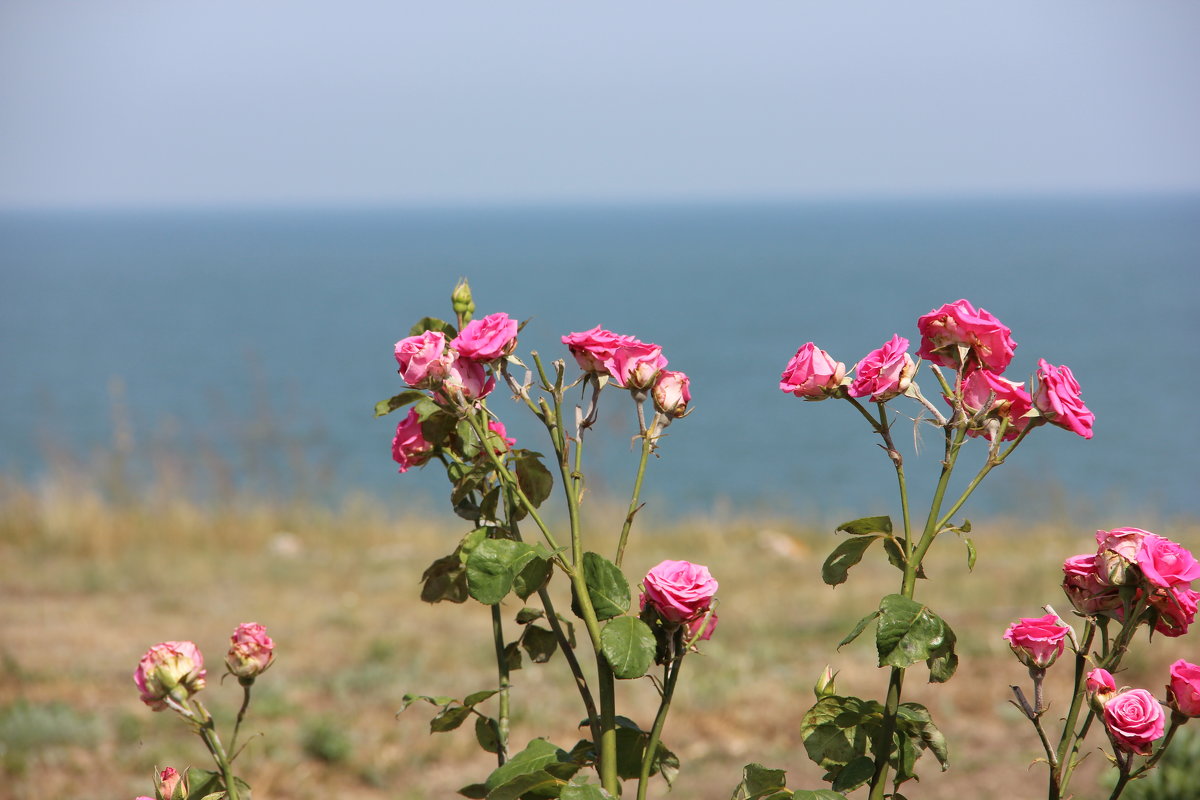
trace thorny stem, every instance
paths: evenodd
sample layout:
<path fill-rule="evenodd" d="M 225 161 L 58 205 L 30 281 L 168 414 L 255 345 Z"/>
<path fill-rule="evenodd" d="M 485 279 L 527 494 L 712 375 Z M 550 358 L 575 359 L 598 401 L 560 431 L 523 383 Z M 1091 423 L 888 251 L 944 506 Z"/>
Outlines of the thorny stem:
<path fill-rule="evenodd" d="M 199 714 L 199 732 L 207 748 L 214 759 L 221 774 L 227 800 L 239 800 L 239 794 L 227 754 L 216 733 L 214 720 L 199 700 L 192 700 Z"/>
<path fill-rule="evenodd" d="M 639 499 L 648 458 L 654 447 L 654 441 L 650 434 L 643 430 L 641 453 L 630 503 L 623 525 L 616 553 L 615 563 L 619 568 L 622 564 L 623 557 L 634 518 L 639 509 Z M 640 415 L 641 406 L 640 402 L 638 407 Z"/>
<path fill-rule="evenodd" d="M 505 643 L 500 612 L 500 604 L 491 604 L 492 627 L 496 661 L 498 673 L 499 702 L 497 731 L 498 737 L 497 758 L 498 766 L 503 766 L 507 759 L 507 748 L 510 720 L 510 675 L 505 650 Z"/>
<path fill-rule="evenodd" d="M 229 749 L 234 752 L 234 756 L 230 760 L 236 759 L 238 751 L 236 745 L 238 738 L 239 731 L 250 704 L 253 679 L 249 679 L 248 683 L 241 683 L 241 678 L 239 681 L 243 688 L 243 699 L 237 715 Z"/>
<path fill-rule="evenodd" d="M 682 646 L 682 628 L 674 634 L 677 656 L 664 667 L 664 687 L 658 711 L 643 755 L 636 798 L 640 800 L 645 800 L 650 776 L 659 745 L 661 735 L 668 714 L 676 684 L 686 651 Z"/>
<path fill-rule="evenodd" d="M 1090 621 L 1086 625 L 1083 642 L 1076 651 L 1074 682 L 1074 692 L 1056 753 L 1057 765 L 1051 769 L 1050 799 L 1056 800 L 1066 788 L 1074 767 L 1075 757 L 1091 717 L 1090 715 L 1084 728 L 1078 735 L 1072 749 L 1072 735 L 1085 698 L 1085 688 L 1084 684 L 1087 659 L 1096 631 L 1096 625 Z"/>

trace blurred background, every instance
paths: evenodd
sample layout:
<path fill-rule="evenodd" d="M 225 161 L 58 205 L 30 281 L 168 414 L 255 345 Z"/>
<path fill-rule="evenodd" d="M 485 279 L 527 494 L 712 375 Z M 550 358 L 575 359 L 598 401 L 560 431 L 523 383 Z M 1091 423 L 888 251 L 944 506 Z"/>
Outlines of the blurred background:
<path fill-rule="evenodd" d="M 417 575 L 466 531 L 447 511 L 445 478 L 434 468 L 398 475 L 388 450 L 397 418 L 374 418 L 373 405 L 402 389 L 391 348 L 424 315 L 450 317 L 449 293 L 459 276 L 470 279 L 480 316 L 500 310 L 526 321 L 518 352 L 570 359 L 559 337 L 598 325 L 661 344 L 672 368 L 691 375 L 694 413 L 671 427 L 643 489 L 646 546 L 633 571 L 670 555 L 722 565 L 722 631 L 682 714 L 683 797 L 727 797 L 747 759 L 813 772 L 794 737 L 813 679 L 862 608 L 816 579 L 834 524 L 860 515 L 896 513 L 893 471 L 862 420 L 845 403 L 807 403 L 778 391 L 779 373 L 808 340 L 850 365 L 897 333 L 918 344 L 917 316 L 963 297 L 1010 325 L 1019 348 L 1006 376 L 1026 381 L 1042 358 L 1071 367 L 1097 420 L 1092 441 L 1051 426 L 1036 432 L 966 508 L 991 523 L 978 538 L 983 576 L 945 596 L 978 635 L 961 638 L 979 680 L 1014 666 L 999 632 L 1053 596 L 1062 557 L 1089 549 L 1094 529 L 1137 524 L 1199 548 L 1195 398 L 1200 395 L 1200 6 L 1190 0 L 854 3 L 774 2 L 439 3 L 290 0 L 176 2 L 4 0 L 0 10 L 0 595 L 0 798 L 144 795 L 150 768 L 190 748 L 136 702 L 127 675 L 147 645 L 171 637 L 219 648 L 236 621 L 259 619 L 286 651 L 262 700 L 263 750 L 251 750 L 253 785 L 268 797 L 442 797 L 489 769 L 467 742 L 425 735 L 424 719 L 394 721 L 403 690 L 455 694 L 489 680 L 488 652 L 463 651 L 447 626 L 472 639 L 477 616 L 417 605 Z M 979 757 L 926 797 L 1040 792 L 1001 692 L 979 693 L 969 678 L 934 709 Z M 636 470 L 632 404 L 610 391 L 588 449 L 589 497 L 608 536 Z M 935 430 L 908 435 L 916 406 L 893 402 L 914 495 L 925 498 L 940 455 Z M 523 446 L 548 450 L 540 432 L 499 391 L 491 404 Z M 873 692 L 878 678 L 863 658 L 836 665 Z M 1169 647 L 1129 674 L 1157 686 Z M 939 569 L 966 576 L 958 550 Z M 520 730 L 544 733 L 536 712 Z"/>

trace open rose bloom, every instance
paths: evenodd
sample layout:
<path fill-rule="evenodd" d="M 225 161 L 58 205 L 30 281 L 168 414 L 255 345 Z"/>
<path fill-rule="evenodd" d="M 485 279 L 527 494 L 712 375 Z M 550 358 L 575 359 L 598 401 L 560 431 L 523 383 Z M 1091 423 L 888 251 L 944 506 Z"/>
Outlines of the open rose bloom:
<path fill-rule="evenodd" d="M 976 309 L 964 298 L 933 310 L 918 319 L 918 329 L 922 337 L 918 356 L 935 364 L 962 370 L 967 373 L 979 368 L 1001 374 L 1011 361 L 1016 345 L 1011 336 L 1011 330 L 985 309 Z"/>
<path fill-rule="evenodd" d="M 892 339 L 863 358 L 855 368 L 855 377 L 847 391 L 851 397 L 861 397 L 869 395 L 872 402 L 883 402 L 904 393 L 908 388 L 917 367 L 908 352 L 909 340 L 894 334 Z"/>
<path fill-rule="evenodd" d="M 1170 666 L 1170 682 L 1168 686 L 1168 705 L 1180 714 L 1189 718 L 1200 717 L 1200 666 L 1181 659 Z"/>
<path fill-rule="evenodd" d="M 132 677 L 139 691 L 141 700 L 157 712 L 168 708 L 166 700 L 170 695 L 176 702 L 184 701 L 204 688 L 206 672 L 203 665 L 203 657 L 194 643 L 189 641 L 171 641 L 160 643 L 152 647 L 142 656 Z"/>
<path fill-rule="evenodd" d="M 400 466 L 399 472 L 403 473 L 413 466 L 419 466 L 427 462 L 432 455 L 433 447 L 424 437 L 418 415 L 415 409 L 411 409 L 404 419 L 398 423 L 392 446 L 393 458 Z"/>
<path fill-rule="evenodd" d="M 400 375 L 409 386 L 423 389 L 436 387 L 448 375 L 453 356 L 447 352 L 445 336 L 438 331 L 427 331 L 419 335 L 407 337 L 397 342 L 394 349 Z"/>
<path fill-rule="evenodd" d="M 783 391 L 808 400 L 822 400 L 835 394 L 841 385 L 846 373 L 845 365 L 833 359 L 823 350 L 817 348 L 813 342 L 808 342 L 799 348 L 795 355 L 790 359 L 781 376 L 779 388 Z"/>
<path fill-rule="evenodd" d="M 562 337 L 562 343 L 567 346 L 583 371 L 600 375 L 610 375 L 608 364 L 618 348 L 640 342 L 634 337 L 614 333 L 597 326 L 587 331 L 571 333 Z"/>
<path fill-rule="evenodd" d="M 495 313 L 468 323 L 450 345 L 461 357 L 480 362 L 490 362 L 513 353 L 517 343 L 518 323 L 504 313 Z"/>
<path fill-rule="evenodd" d="M 689 624 L 702 617 L 708 612 L 718 588 L 718 583 L 712 577 L 707 567 L 685 561 L 665 560 L 650 570 L 644 580 L 644 603 L 653 607 L 665 622 L 675 625 Z"/>
<path fill-rule="evenodd" d="M 1149 691 L 1142 689 L 1133 689 L 1114 696 L 1104 704 L 1103 713 L 1104 723 L 1116 746 L 1125 752 L 1141 755 L 1148 755 L 1152 752 L 1153 742 L 1162 737 L 1165 729 L 1165 714 L 1162 707 Z"/>
<path fill-rule="evenodd" d="M 1086 439 L 1092 438 L 1095 415 L 1082 403 L 1080 386 L 1067 366 L 1056 367 L 1050 364 L 1044 359 L 1040 359 L 1037 374 L 1037 386 L 1033 396 L 1034 404 L 1044 417 L 1053 424 L 1075 433 Z"/>

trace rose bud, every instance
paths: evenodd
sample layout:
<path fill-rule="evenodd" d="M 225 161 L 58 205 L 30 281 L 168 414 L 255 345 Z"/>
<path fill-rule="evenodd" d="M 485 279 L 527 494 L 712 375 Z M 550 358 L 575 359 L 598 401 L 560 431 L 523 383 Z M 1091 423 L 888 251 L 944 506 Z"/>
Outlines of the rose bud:
<path fill-rule="evenodd" d="M 1188 718 L 1200 717 L 1200 666 L 1181 659 L 1170 666 L 1170 682 L 1167 688 L 1168 705 L 1177 713 Z"/>
<path fill-rule="evenodd" d="M 184 800 L 188 794 L 188 788 L 183 776 L 172 767 L 165 767 L 156 778 L 156 796 L 158 800 Z"/>
<path fill-rule="evenodd" d="M 655 408 L 666 417 L 673 418 L 680 418 L 686 415 L 691 398 L 690 391 L 690 381 L 684 373 L 676 371 L 663 370 L 659 375 L 653 387 L 652 394 Z"/>
<path fill-rule="evenodd" d="M 203 667 L 203 658 L 195 643 L 188 641 L 172 641 L 158 644 L 149 649 L 142 657 L 133 675 L 134 681 L 139 690 L 142 701 L 157 712 L 168 708 L 167 697 L 180 704 L 205 687 L 206 672 Z"/>
<path fill-rule="evenodd" d="M 470 322 L 475 308 L 470 288 L 468 282 L 465 278 L 460 278 L 452 292 L 451 300 L 453 309 L 456 315 L 465 323 Z"/>
<path fill-rule="evenodd" d="M 1090 706 L 1097 712 L 1101 712 L 1105 703 L 1116 694 L 1116 686 L 1114 677 L 1108 671 L 1101 668 L 1095 668 L 1088 673 L 1085 686 Z"/>
<path fill-rule="evenodd" d="M 231 637 L 231 645 L 225 660 L 230 673 L 239 678 L 239 682 L 246 685 L 263 672 L 274 662 L 274 644 L 261 624 L 251 622 L 240 624 Z"/>
<path fill-rule="evenodd" d="M 816 347 L 814 343 L 808 342 L 802 346 L 790 360 L 782 373 L 779 388 L 783 391 L 810 401 L 820 401 L 835 394 L 841 386 L 846 372 L 845 365 L 833 359 L 824 351 Z"/>
<path fill-rule="evenodd" d="M 1068 626 L 1061 624 L 1053 613 L 1040 618 L 1022 618 L 1007 629 L 1004 635 L 1014 653 L 1022 663 L 1031 668 L 1044 669 L 1050 666 L 1063 653 L 1065 646 L 1065 639 L 1069 631 Z"/>

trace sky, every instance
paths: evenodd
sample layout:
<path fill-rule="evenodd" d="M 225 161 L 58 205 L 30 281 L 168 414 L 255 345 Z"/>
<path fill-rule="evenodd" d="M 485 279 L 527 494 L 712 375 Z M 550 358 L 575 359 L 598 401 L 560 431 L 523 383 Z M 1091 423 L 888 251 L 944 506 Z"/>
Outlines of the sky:
<path fill-rule="evenodd" d="M 551 0 L 506 3 L 280 0 L 5 0 L 0 6 L 0 207 L 448 204 L 463 203 L 1200 191 L 1200 4 L 1190 0 L 1059 0 L 862 2 L 665 0 L 570 3 Z"/>

